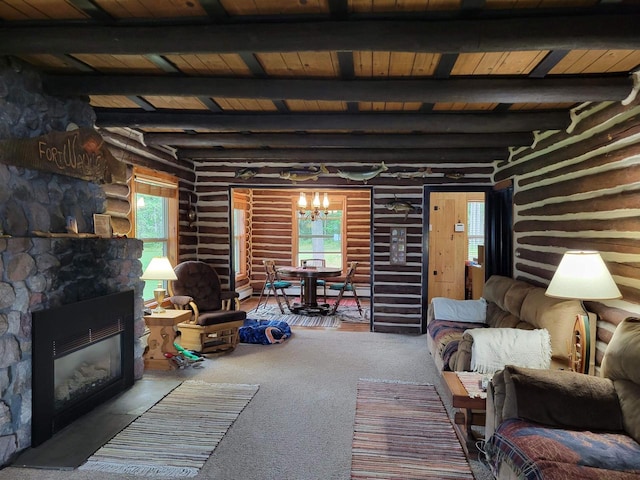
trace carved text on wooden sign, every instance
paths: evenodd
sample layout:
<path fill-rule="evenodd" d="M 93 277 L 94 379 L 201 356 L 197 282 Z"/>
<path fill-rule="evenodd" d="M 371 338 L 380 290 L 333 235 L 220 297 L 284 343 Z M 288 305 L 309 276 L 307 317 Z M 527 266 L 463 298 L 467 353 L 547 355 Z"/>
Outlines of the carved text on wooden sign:
<path fill-rule="evenodd" d="M 53 132 L 37 138 L 29 139 L 11 139 L 0 142 L 0 162 L 32 169 L 46 171 L 100 183 L 126 183 L 126 165 L 115 158 L 106 147 L 102 138 L 95 130 L 87 128 L 81 128 L 70 132 Z"/>

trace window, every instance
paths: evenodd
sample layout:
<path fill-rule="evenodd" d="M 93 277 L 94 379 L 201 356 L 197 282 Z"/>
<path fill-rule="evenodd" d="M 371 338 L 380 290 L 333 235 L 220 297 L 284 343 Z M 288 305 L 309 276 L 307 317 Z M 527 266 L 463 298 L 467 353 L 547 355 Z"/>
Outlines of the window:
<path fill-rule="evenodd" d="M 330 210 L 326 218 L 312 221 L 299 215 L 296 196 L 293 200 L 293 205 L 295 234 L 294 245 L 294 259 L 298 266 L 303 259 L 318 258 L 325 259 L 326 266 L 344 268 L 344 241 L 345 237 L 344 230 L 344 196 L 330 196 L 330 207 L 337 209 Z"/>
<path fill-rule="evenodd" d="M 178 207 L 178 179 L 172 176 L 147 169 L 135 167 L 131 189 L 133 220 L 133 235 L 143 241 L 143 250 L 141 260 L 143 272 L 153 257 L 160 256 L 167 256 L 173 266 L 177 264 L 177 229 Z M 144 301 L 153 299 L 153 291 L 157 286 L 157 281 L 146 281 L 143 296 Z"/>
<path fill-rule="evenodd" d="M 248 248 L 247 229 L 248 203 L 246 195 L 234 192 L 233 197 L 233 253 L 234 269 L 236 281 L 247 278 L 247 252 Z"/>
<path fill-rule="evenodd" d="M 475 260 L 482 263 L 482 259 L 478 258 L 478 245 L 484 245 L 484 201 L 467 201 L 468 237 L 468 260 L 472 261 Z"/>

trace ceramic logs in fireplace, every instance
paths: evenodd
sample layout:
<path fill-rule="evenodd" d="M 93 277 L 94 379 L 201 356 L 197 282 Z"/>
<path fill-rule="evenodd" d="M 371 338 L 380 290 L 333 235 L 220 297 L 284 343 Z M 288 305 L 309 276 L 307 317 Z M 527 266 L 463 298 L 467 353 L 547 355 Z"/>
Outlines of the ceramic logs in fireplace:
<path fill-rule="evenodd" d="M 32 381 L 33 396 L 32 421 L 32 446 L 37 446 L 73 421 L 105 401 L 133 385 L 134 377 L 134 341 L 133 337 L 134 301 L 133 290 L 87 300 L 47 310 L 32 313 L 33 342 L 33 358 Z"/>

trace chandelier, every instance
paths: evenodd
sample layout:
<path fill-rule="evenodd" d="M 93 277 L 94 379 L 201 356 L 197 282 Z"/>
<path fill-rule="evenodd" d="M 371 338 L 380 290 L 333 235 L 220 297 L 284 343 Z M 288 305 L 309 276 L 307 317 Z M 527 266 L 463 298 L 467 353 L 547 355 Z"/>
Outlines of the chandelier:
<path fill-rule="evenodd" d="M 298 208 L 300 217 L 306 219 L 313 221 L 326 218 L 329 212 L 328 208 L 330 203 L 327 193 L 324 193 L 322 203 L 320 201 L 320 196 L 318 192 L 314 194 L 310 209 L 307 209 L 307 200 L 305 192 L 301 192 L 298 201 Z M 322 210 L 320 209 L 322 205 Z"/>

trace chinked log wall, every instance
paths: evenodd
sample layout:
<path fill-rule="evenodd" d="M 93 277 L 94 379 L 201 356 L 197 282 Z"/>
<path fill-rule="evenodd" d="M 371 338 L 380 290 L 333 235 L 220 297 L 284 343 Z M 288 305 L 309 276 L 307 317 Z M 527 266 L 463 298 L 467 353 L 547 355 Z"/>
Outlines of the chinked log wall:
<path fill-rule="evenodd" d="M 259 292 L 265 282 L 265 272 L 262 259 L 275 259 L 278 265 L 292 265 L 294 261 L 292 254 L 292 231 L 293 225 L 292 206 L 297 199 L 298 193 L 287 192 L 286 190 L 274 190 L 254 189 L 252 213 L 253 218 L 251 243 L 252 247 L 252 285 L 255 292 Z M 346 199 L 346 222 L 348 229 L 346 240 L 346 257 L 348 261 L 358 261 L 359 263 L 354 281 L 358 284 L 366 285 L 370 284 L 370 200 L 369 191 L 357 190 L 349 190 Z M 338 191 L 329 191 L 330 197 Z"/>
<path fill-rule="evenodd" d="M 179 181 L 179 250 L 178 255 L 181 261 L 197 259 L 197 232 L 195 225 L 191 226 L 187 216 L 190 195 L 194 199 L 195 183 L 195 176 L 193 163 L 188 160 L 178 160 L 160 150 L 148 148 L 141 143 L 139 138 L 131 137 L 129 133 L 124 130 L 115 132 L 102 130 L 101 133 L 114 157 L 130 165 L 141 166 L 168 173 L 177 177 Z M 129 185 L 104 185 L 104 189 L 107 200 L 105 213 L 112 216 L 112 225 L 115 234 L 130 236 L 132 231 L 130 221 L 130 206 L 125 206 L 130 193 Z M 131 168 L 127 172 L 131 177 Z"/>
<path fill-rule="evenodd" d="M 366 183 L 349 181 L 336 175 L 336 170 L 370 170 L 378 165 L 362 162 L 325 164 L 330 174 L 319 175 L 318 180 L 295 183 L 280 179 L 279 172 L 309 166 L 302 157 L 298 163 L 272 161 L 266 162 L 226 160 L 218 160 L 214 163 L 196 161 L 199 241 L 197 258 L 215 266 L 219 273 L 228 275 L 229 255 L 229 227 L 228 222 L 229 186 L 263 187 L 265 191 L 284 186 L 317 190 L 370 187 L 373 200 L 372 227 L 363 223 L 371 201 L 357 195 L 348 207 L 349 235 L 348 256 L 363 263 L 364 269 L 358 271 L 357 282 L 366 282 L 368 274 L 374 290 L 374 330 L 384 332 L 420 333 L 423 316 L 427 314 L 422 299 L 423 216 L 421 207 L 424 185 L 450 183 L 454 185 L 490 185 L 493 168 L 486 165 L 468 164 L 458 170 L 467 175 L 461 180 L 448 180 L 440 173 L 412 178 L 405 174 L 430 167 L 436 170 L 443 166 L 437 164 L 406 162 L 399 155 L 397 160 L 389 164 L 389 170 Z M 272 257 L 287 264 L 291 261 L 291 201 L 289 196 L 264 194 L 268 207 L 264 209 L 259 187 L 253 194 L 253 287 L 259 291 L 264 281 L 262 258 Z M 391 265 L 389 259 L 390 232 L 394 226 L 407 228 L 407 265 Z M 405 214 L 387 209 L 385 205 L 396 198 L 409 200 L 416 209 L 405 218 Z M 246 181 L 234 175 L 243 168 L 250 168 L 257 171 L 256 175 Z M 263 216 L 269 220 L 261 224 L 259 218 Z M 372 266 L 368 260 L 372 250 Z M 357 236 L 350 228 L 357 227 Z M 371 227 L 374 235 L 371 241 Z M 223 283 L 229 279 L 223 276 Z"/>
<path fill-rule="evenodd" d="M 564 252 L 569 249 L 600 251 L 623 295 L 623 301 L 586 302 L 587 308 L 599 315 L 597 333 L 596 364 L 600 365 L 607 344 L 617 324 L 627 316 L 640 313 L 640 245 L 637 240 L 640 235 L 640 162 L 640 108 L 637 101 L 627 107 L 618 103 L 585 105 L 575 112 L 577 121 L 566 131 L 548 132 L 531 148 L 526 148 L 513 152 L 511 159 L 498 167 L 496 181 L 515 177 L 514 212 L 515 277 L 542 285 L 548 284 Z"/>

